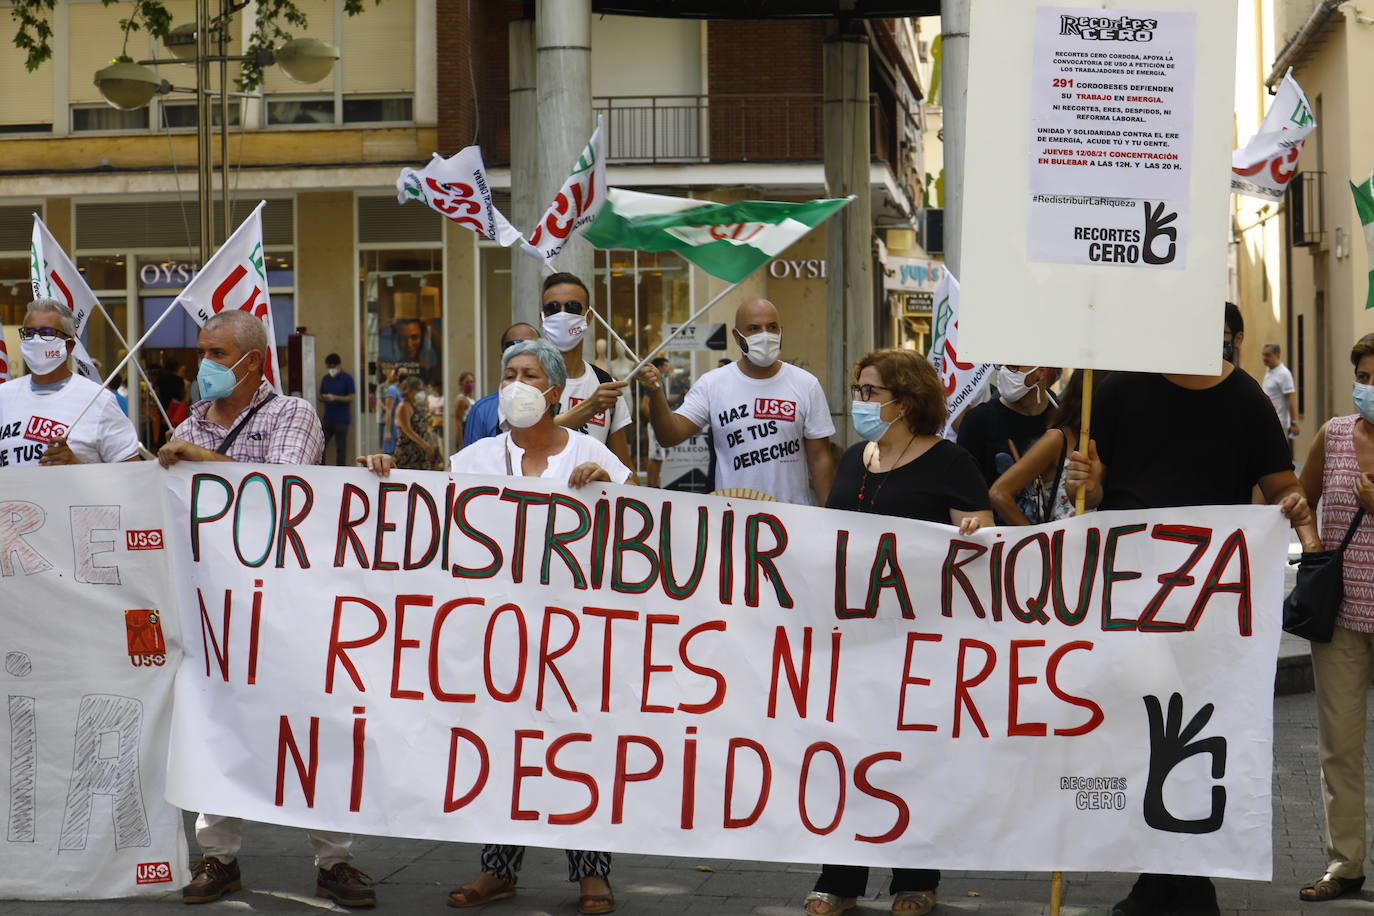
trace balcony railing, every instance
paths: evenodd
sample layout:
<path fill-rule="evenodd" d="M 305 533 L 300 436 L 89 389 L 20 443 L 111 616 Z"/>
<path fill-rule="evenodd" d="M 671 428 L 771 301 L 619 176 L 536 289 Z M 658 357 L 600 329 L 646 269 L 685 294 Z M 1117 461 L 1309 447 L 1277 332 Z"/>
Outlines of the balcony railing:
<path fill-rule="evenodd" d="M 1289 199 L 1288 204 L 1290 240 L 1293 247 L 1315 247 L 1324 244 L 1324 219 L 1323 196 L 1325 171 L 1303 171 L 1292 177 L 1288 190 Z"/>

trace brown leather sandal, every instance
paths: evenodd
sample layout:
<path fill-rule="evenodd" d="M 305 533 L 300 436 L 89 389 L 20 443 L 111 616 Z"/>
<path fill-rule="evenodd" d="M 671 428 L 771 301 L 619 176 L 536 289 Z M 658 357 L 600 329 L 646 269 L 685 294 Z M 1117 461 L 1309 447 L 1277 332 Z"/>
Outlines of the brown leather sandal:
<path fill-rule="evenodd" d="M 614 911 L 616 907 L 614 892 L 609 890 L 603 894 L 580 894 L 579 899 L 578 912 L 584 916 L 600 916 Z M 609 880 L 607 884 L 609 889 Z"/>
<path fill-rule="evenodd" d="M 450 907 L 463 908 L 480 906 L 495 901 L 515 897 L 517 890 L 516 884 L 509 882 L 502 882 L 499 886 L 490 892 L 484 894 L 477 888 L 471 885 L 460 886 L 449 893 L 447 902 Z"/>
<path fill-rule="evenodd" d="M 1344 878 L 1327 874 L 1321 878 L 1301 887 L 1298 895 L 1300 900 L 1311 902 L 1323 902 L 1331 900 L 1343 895 L 1357 891 L 1363 886 L 1365 878 L 1361 876 L 1357 878 Z"/>

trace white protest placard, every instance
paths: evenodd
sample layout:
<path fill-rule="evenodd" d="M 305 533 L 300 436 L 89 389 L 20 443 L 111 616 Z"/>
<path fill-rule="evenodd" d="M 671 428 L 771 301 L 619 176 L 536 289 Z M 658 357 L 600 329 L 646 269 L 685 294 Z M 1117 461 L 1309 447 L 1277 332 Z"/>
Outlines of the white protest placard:
<path fill-rule="evenodd" d="M 692 323 L 685 326 L 678 324 L 666 324 L 664 331 L 665 338 L 672 337 L 669 349 L 675 351 L 692 350 L 696 351 L 717 350 L 724 350 L 726 346 L 726 332 L 724 323 L 711 323 Z"/>
<path fill-rule="evenodd" d="M 178 464 L 167 477 L 183 629 L 194 636 L 178 676 L 167 797 L 184 807 L 285 824 L 382 835 L 735 858 L 1007 870 L 1140 870 L 1267 879 L 1270 873 L 1271 708 L 1255 695 L 1274 676 L 1288 527 L 1275 507 L 1248 506 L 1100 513 L 1037 527 L 986 530 L 965 538 L 949 525 L 600 484 L 574 492 L 542 480 L 396 471 L 386 479 L 337 468 Z"/>
<path fill-rule="evenodd" d="M 1216 180 L 1216 166 L 1230 155 L 1235 21 L 1235 5 L 1201 0 L 1154 0 L 1148 4 L 974 0 L 972 11 L 963 221 L 961 347 L 966 356 L 979 362 L 1211 374 L 1219 371 L 1223 304 L 1226 295 L 1227 187 Z"/>
<path fill-rule="evenodd" d="M 0 473 L 0 698 L 0 898 L 92 899 L 167 893 L 188 879 L 182 813 L 163 799 L 173 678 L 180 655 L 177 615 L 171 612 L 162 493 L 166 477 L 155 463 L 6 469 Z"/>

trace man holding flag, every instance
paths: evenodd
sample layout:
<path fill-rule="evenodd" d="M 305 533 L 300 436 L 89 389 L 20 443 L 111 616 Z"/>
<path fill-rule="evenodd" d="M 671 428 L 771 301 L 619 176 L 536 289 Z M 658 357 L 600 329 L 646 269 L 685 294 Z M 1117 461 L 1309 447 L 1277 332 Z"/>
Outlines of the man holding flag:
<path fill-rule="evenodd" d="M 166 468 L 179 461 L 234 461 L 281 464 L 319 464 L 323 451 L 323 430 L 317 414 L 305 399 L 276 394 L 264 376 L 270 350 L 266 324 L 245 311 L 227 310 L 211 317 L 199 331 L 197 350 L 201 358 L 196 382 L 203 399 L 191 405 L 188 418 L 175 428 L 172 439 L 158 451 L 158 461 Z"/>
<path fill-rule="evenodd" d="M 136 431 L 110 391 L 72 371 L 71 362 L 78 343 L 72 310 L 56 300 L 41 298 L 31 303 L 20 329 L 21 351 L 30 374 L 0 385 L 0 467 L 133 461 L 139 459 L 139 443 Z M 89 417 L 82 418 L 83 410 L 94 401 Z"/>
<path fill-rule="evenodd" d="M 835 431 L 820 383 L 813 374 L 779 359 L 782 328 L 776 306 L 764 299 L 750 299 L 738 306 L 733 334 L 743 353 L 737 362 L 706 372 L 691 388 L 676 413 L 670 408 L 657 370 L 647 369 L 639 377 L 650 390 L 650 422 L 662 448 L 671 448 L 708 426 L 716 459 L 716 488 L 751 488 L 783 502 L 805 505 L 824 505 L 836 470 L 828 439 Z"/>

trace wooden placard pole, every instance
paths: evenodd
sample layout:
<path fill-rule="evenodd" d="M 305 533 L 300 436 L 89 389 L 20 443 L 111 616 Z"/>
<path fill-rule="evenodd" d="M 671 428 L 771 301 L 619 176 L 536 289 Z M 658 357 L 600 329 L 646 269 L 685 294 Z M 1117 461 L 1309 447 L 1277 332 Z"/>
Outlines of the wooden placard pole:
<path fill-rule="evenodd" d="M 1086 456 L 1089 452 L 1089 444 L 1091 436 L 1090 424 L 1093 390 L 1093 369 L 1080 370 L 1084 373 L 1082 392 L 1078 451 Z M 1060 916 L 1063 897 L 1063 873 L 1055 870 L 1052 874 L 1049 908 L 1049 916 Z M 1087 490 L 1086 486 L 1079 490 L 1075 498 L 1075 515 L 1083 515 L 1086 511 L 1086 500 Z"/>

